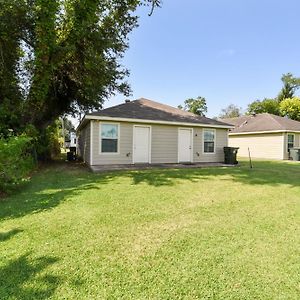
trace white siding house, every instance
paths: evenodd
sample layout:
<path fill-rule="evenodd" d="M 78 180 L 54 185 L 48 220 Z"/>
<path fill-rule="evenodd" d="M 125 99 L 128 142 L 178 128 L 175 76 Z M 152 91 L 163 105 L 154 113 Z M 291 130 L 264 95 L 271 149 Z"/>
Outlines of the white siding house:
<path fill-rule="evenodd" d="M 225 123 L 199 116 L 165 105 L 146 99 L 140 99 L 85 116 L 77 130 L 79 155 L 83 158 L 86 163 L 92 166 L 102 165 L 125 164 L 123 165 L 143 163 L 149 164 L 162 163 L 186 163 L 209 162 L 223 162 L 224 158 L 223 147 L 228 145 L 228 129 L 234 127 Z"/>

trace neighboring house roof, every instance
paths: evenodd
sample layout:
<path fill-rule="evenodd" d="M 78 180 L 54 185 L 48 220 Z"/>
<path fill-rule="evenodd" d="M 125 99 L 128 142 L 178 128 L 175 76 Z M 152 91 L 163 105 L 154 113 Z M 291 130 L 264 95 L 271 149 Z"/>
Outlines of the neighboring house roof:
<path fill-rule="evenodd" d="M 135 122 L 140 121 L 165 124 L 174 123 L 191 124 L 206 125 L 210 127 L 215 127 L 232 128 L 232 125 L 226 123 L 221 121 L 216 120 L 201 116 L 176 108 L 150 100 L 143 98 L 136 100 L 132 101 L 108 108 L 95 112 L 90 113 L 85 115 L 84 119 L 101 119 L 106 120 L 115 119 L 121 121 L 131 121 Z"/>
<path fill-rule="evenodd" d="M 286 131 L 295 132 L 300 131 L 300 122 L 283 117 L 267 113 L 261 113 L 263 114 L 251 115 L 247 115 L 235 118 L 221 119 L 225 122 L 231 124 L 235 126 L 235 128 L 231 130 L 229 134 L 243 134 L 261 132 L 288 132 Z"/>

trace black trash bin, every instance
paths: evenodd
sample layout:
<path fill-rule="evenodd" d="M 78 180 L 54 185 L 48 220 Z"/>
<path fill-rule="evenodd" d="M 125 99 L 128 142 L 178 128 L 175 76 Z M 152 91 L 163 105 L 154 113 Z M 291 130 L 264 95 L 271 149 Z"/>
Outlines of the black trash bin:
<path fill-rule="evenodd" d="M 69 148 L 70 152 L 74 152 L 76 155 L 76 147 L 72 147 L 74 146 L 70 147 Z"/>
<path fill-rule="evenodd" d="M 74 161 L 76 157 L 75 154 L 76 153 L 72 151 L 68 151 L 70 152 L 67 152 L 67 160 L 70 161 Z"/>
<path fill-rule="evenodd" d="M 225 164 L 229 164 L 233 165 L 238 163 L 237 158 L 236 160 L 238 149 L 240 148 L 236 147 L 224 147 L 224 162 Z"/>

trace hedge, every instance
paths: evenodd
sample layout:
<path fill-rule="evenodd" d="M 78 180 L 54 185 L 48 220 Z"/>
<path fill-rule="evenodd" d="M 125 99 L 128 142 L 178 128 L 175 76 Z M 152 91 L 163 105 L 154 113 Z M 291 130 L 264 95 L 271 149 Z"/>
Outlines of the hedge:
<path fill-rule="evenodd" d="M 36 160 L 33 155 L 34 151 L 34 147 L 32 141 L 32 139 L 23 135 L 18 137 L 14 136 L 5 139 L 0 137 L 0 191 L 4 192 L 8 192 L 13 189 L 22 182 L 25 181 L 28 174 L 32 171 L 36 164 Z"/>

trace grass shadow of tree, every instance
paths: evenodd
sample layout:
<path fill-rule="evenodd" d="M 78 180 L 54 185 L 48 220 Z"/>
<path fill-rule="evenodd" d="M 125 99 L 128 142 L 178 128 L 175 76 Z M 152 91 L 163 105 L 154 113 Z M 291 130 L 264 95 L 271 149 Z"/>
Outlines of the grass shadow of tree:
<path fill-rule="evenodd" d="M 274 186 L 284 184 L 294 187 L 300 187 L 300 164 L 292 163 L 258 161 L 254 163 L 254 169 L 250 169 L 244 161 L 239 167 L 176 169 L 157 169 L 133 171 L 116 171 L 94 174 L 82 168 L 70 167 L 65 164 L 56 164 L 52 167 L 48 167 L 41 171 L 32 178 L 32 182 L 25 186 L 22 191 L 0 202 L 0 221 L 4 219 L 21 217 L 28 214 L 35 213 L 54 208 L 67 199 L 82 193 L 86 193 L 92 189 L 101 189 L 102 185 L 110 183 L 119 178 L 127 178 L 131 179 L 133 184 L 136 185 L 143 183 L 156 187 L 167 186 L 173 186 L 179 181 L 177 180 L 195 182 L 212 178 L 225 181 L 228 181 L 228 187 L 234 181 L 249 185 L 270 185 Z"/>
<path fill-rule="evenodd" d="M 177 180 L 186 180 L 196 182 L 201 179 L 202 180 L 214 177 L 226 181 L 235 181 L 252 185 L 261 185 L 265 184 L 275 186 L 275 185 L 284 184 L 296 187 L 300 185 L 300 164 L 287 162 L 265 161 L 254 162 L 254 168 L 251 170 L 245 162 L 237 167 L 194 168 L 192 169 L 158 169 L 142 171 L 133 171 L 129 173 L 132 178 L 134 184 L 146 183 L 150 185 L 158 187 L 161 186 L 170 186 L 175 185 Z"/>
<path fill-rule="evenodd" d="M 34 259 L 30 259 L 28 253 L 18 258 L 11 261 L 6 265 L 0 268 L 0 299 L 47 299 L 53 294 L 59 283 L 60 278 L 58 276 L 46 275 L 40 275 L 40 273 L 49 266 L 57 262 L 59 259 L 49 256 L 45 256 Z M 34 282 L 34 287 L 29 286 Z"/>
<path fill-rule="evenodd" d="M 2 242 L 8 240 L 14 236 L 15 235 L 21 232 L 22 232 L 24 231 L 18 228 L 16 228 L 11 230 L 10 230 L 6 232 L 0 232 L 0 242 Z"/>
<path fill-rule="evenodd" d="M 69 170 L 64 164 L 60 165 L 56 163 L 55 165 L 46 169 L 38 171 L 32 178 L 31 182 L 23 186 L 21 190 L 8 197 L 1 200 L 0 203 L 0 221 L 5 219 L 21 217 L 28 214 L 41 212 L 55 207 L 70 197 L 80 193 L 83 193 L 91 189 L 97 189 L 99 184 L 105 184 L 107 179 L 105 177 L 96 179 L 94 175 L 85 169 L 79 168 L 72 168 Z"/>

